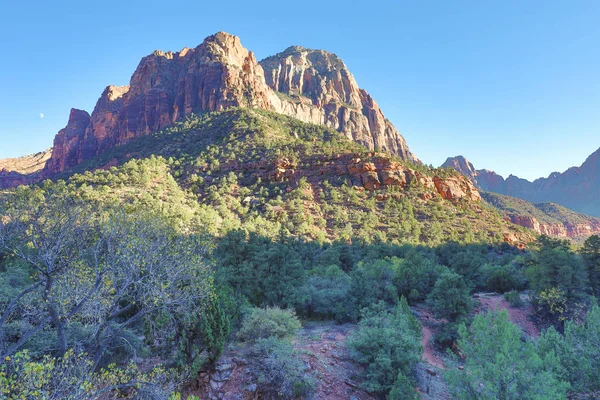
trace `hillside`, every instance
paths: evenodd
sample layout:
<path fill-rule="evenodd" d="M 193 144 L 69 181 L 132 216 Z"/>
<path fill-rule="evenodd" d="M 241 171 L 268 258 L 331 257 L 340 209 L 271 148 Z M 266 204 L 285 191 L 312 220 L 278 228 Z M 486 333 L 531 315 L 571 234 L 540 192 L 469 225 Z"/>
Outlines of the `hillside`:
<path fill-rule="evenodd" d="M 481 194 L 483 199 L 502 212 L 513 223 L 529 228 L 540 234 L 559 237 L 570 238 L 577 238 L 586 237 L 600 232 L 600 219 L 572 211 L 567 208 L 554 203 L 542 203 L 534 204 L 524 200 L 495 193 L 482 191 Z"/>
<path fill-rule="evenodd" d="M 496 211 L 480 203 L 479 193 L 469 182 L 456 173 L 415 165 L 389 155 L 370 151 L 333 130 L 262 110 L 231 109 L 227 111 L 191 116 L 171 127 L 105 152 L 77 166 L 62 177 L 77 173 L 69 179 L 70 184 L 100 193 L 131 192 L 121 188 L 140 173 L 155 165 L 165 165 L 159 170 L 175 179 L 182 194 L 197 201 L 194 212 L 215 223 L 211 228 L 216 235 L 240 227 L 270 236 L 282 231 L 295 236 L 321 240 L 354 240 L 435 244 L 444 241 L 509 243 L 522 245 L 533 239 L 531 234 L 503 220 Z M 171 178 L 156 176 L 150 181 L 164 181 Z"/>

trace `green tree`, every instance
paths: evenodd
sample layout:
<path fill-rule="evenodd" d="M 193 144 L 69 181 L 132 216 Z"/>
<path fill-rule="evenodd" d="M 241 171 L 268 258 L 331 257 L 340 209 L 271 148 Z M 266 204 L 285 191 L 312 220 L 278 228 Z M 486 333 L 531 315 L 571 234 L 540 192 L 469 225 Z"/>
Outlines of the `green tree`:
<path fill-rule="evenodd" d="M 574 392 L 584 394 L 588 396 L 599 393 L 600 387 L 600 377 L 597 373 L 600 369 L 600 308 L 594 298 L 585 320 L 581 323 L 570 321 L 566 321 L 564 336 L 558 333 L 553 327 L 543 332 L 536 344 L 541 355 L 553 353 L 558 356 L 561 375 L 571 383 Z"/>
<path fill-rule="evenodd" d="M 552 352 L 542 357 L 537 353 L 534 344 L 529 341 L 521 341 L 521 330 L 509 321 L 508 314 L 505 310 L 499 313 L 495 312 L 477 315 L 469 329 L 463 323 L 459 329 L 458 349 L 465 358 L 464 369 L 457 368 L 457 359 L 452 367 L 447 369 L 445 374 L 452 394 L 456 399 L 498 399 L 503 400 L 516 399 L 565 399 L 569 386 L 567 382 L 560 380 L 556 370 L 558 359 Z"/>
<path fill-rule="evenodd" d="M 422 352 L 421 338 L 422 328 L 418 320 L 411 313 L 406 300 L 402 298 L 399 305 L 392 310 L 388 310 L 388 305 L 382 301 L 363 310 L 362 317 L 358 328 L 347 341 L 354 359 L 366 368 L 362 383 L 365 389 L 380 394 L 386 394 L 394 389 L 396 393 L 407 392 L 406 380 L 411 381 L 414 374 L 414 367 L 420 361 Z"/>
<path fill-rule="evenodd" d="M 583 257 L 585 268 L 587 272 L 592 290 L 595 296 L 600 297 L 600 236 L 596 235 L 591 235 L 585 242 L 580 252 Z"/>
<path fill-rule="evenodd" d="M 435 315 L 439 318 L 444 318 L 451 322 L 458 321 L 465 318 L 470 312 L 472 308 L 472 302 L 469 289 L 465 281 L 461 276 L 454 272 L 447 270 L 440 275 L 427 299 Z"/>
<path fill-rule="evenodd" d="M 587 274 L 579 257 L 574 253 L 570 251 L 570 243 L 566 241 L 555 239 L 542 235 L 537 242 L 539 250 L 534 252 L 533 256 L 526 271 L 531 287 L 534 291 L 539 292 L 553 288 L 557 288 L 565 294 L 568 299 L 572 299 L 581 295 L 585 290 L 587 286 Z"/>

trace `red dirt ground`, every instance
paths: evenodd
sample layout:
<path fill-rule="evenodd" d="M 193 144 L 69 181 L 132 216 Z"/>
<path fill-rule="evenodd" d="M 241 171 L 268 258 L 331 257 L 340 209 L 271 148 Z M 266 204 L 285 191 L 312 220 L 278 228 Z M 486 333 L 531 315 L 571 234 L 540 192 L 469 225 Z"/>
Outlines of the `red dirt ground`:
<path fill-rule="evenodd" d="M 533 307 L 528 303 L 519 308 L 511 306 L 509 302 L 505 299 L 503 295 L 492 293 L 494 294 L 480 294 L 476 295 L 476 299 L 481 303 L 483 309 L 494 310 L 507 310 L 511 321 L 517 325 L 530 337 L 539 337 L 540 333 L 540 329 L 528 318 L 535 313 L 534 312 Z"/>

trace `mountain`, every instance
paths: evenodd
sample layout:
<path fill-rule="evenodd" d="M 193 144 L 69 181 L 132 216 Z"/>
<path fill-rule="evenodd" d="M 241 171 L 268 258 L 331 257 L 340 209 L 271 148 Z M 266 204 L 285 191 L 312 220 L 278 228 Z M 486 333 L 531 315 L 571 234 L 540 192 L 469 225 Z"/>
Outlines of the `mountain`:
<path fill-rule="evenodd" d="M 47 177 L 62 172 L 111 148 L 122 145 L 134 138 L 144 136 L 162 129 L 195 112 L 221 111 L 231 107 L 257 108 L 286 114 L 304 121 L 331 127 L 372 150 L 378 149 L 411 161 L 417 161 L 410 151 L 404 139 L 384 116 L 376 102 L 363 90 L 359 88 L 353 76 L 338 57 L 330 53 L 294 47 L 258 63 L 253 53 L 242 46 L 238 37 L 221 32 L 207 38 L 194 49 L 185 48 L 177 53 L 157 51 L 143 58 L 132 76 L 128 86 L 109 86 L 104 90 L 91 114 L 72 108 L 66 127 L 56 135 L 51 157 L 42 174 Z"/>
<path fill-rule="evenodd" d="M 101 203 L 113 200 L 125 204 L 132 203 L 167 213 L 174 224 L 182 218 L 197 218 L 213 235 L 223 235 L 233 229 L 241 228 L 265 235 L 278 235 L 282 230 L 288 235 L 321 241 L 348 240 L 438 244 L 448 240 L 466 243 L 481 242 L 527 245 L 534 237 L 532 232 L 506 221 L 498 211 L 483 203 L 479 193 L 469 180 L 454 171 L 435 169 L 406 161 L 396 155 L 372 151 L 333 129 L 320 125 L 304 123 L 294 118 L 270 111 L 235 107 L 221 111 L 191 115 L 160 131 L 133 139 L 122 145 L 107 150 L 54 177 L 65 181 L 80 195 L 94 198 Z"/>
<path fill-rule="evenodd" d="M 525 200 L 490 192 L 481 192 L 482 198 L 497 209 L 501 210 L 508 220 L 516 224 L 533 230 L 539 234 L 543 234 L 551 236 L 567 238 L 584 238 L 594 234 L 600 233 L 600 218 L 598 218 L 575 212 L 563 206 L 553 203 L 540 203 L 534 204 Z"/>
<path fill-rule="evenodd" d="M 21 184 L 27 184 L 39 178 L 41 170 L 42 170 L 51 156 L 52 150 L 47 148 L 47 150 L 30 155 L 17 158 L 0 159 L 0 188 L 4 188 L 17 186 Z"/>
<path fill-rule="evenodd" d="M 563 173 L 553 173 L 547 178 L 541 178 L 531 182 L 512 175 L 505 179 L 491 170 L 478 170 L 463 156 L 448 158 L 442 166 L 452 168 L 468 178 L 480 190 L 487 193 L 482 193 L 483 198 L 505 213 L 512 222 L 532 229 L 539 233 L 563 237 L 580 237 L 600 232 L 600 219 L 592 216 L 600 216 L 600 204 L 595 200 L 600 194 L 600 149 L 589 157 L 581 167 L 573 167 Z"/>

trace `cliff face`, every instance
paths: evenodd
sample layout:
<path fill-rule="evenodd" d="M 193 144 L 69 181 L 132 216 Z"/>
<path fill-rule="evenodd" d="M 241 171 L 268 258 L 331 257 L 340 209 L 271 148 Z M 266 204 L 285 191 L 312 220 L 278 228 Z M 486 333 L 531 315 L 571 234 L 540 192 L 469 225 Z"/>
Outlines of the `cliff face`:
<path fill-rule="evenodd" d="M 278 54 L 261 61 L 267 83 L 271 89 L 286 96 L 279 96 L 281 103 L 276 103 L 276 110 L 306 121 L 325 125 L 341 132 L 370 149 L 379 149 L 399 156 L 406 160 L 419 161 L 410 151 L 404 139 L 390 122 L 386 120 L 380 108 L 370 95 L 358 87 L 355 79 L 341 59 L 335 55 L 321 50 L 312 50 L 297 46 L 293 46 Z"/>
<path fill-rule="evenodd" d="M 79 110 L 72 110 L 67 126 L 56 135 L 52 156 L 44 171 L 44 177 L 64 171 L 110 148 L 121 145 L 134 138 L 155 132 L 194 112 L 205 111 L 219 111 L 232 107 L 251 107 L 280 112 L 305 121 L 332 127 L 371 149 L 378 148 L 411 161 L 417 160 L 409 151 L 404 139 L 384 117 L 377 104 L 365 91 L 361 90 L 341 60 L 334 55 L 321 51 L 308 51 L 297 47 L 258 63 L 253 54 L 242 46 L 238 37 L 221 32 L 207 38 L 195 49 L 184 49 L 177 53 L 157 51 L 141 60 L 128 86 L 109 86 L 104 90 L 91 115 Z M 268 69 L 266 76 L 263 67 Z"/>
<path fill-rule="evenodd" d="M 55 137 L 53 154 L 45 172 L 49 174 L 63 171 L 109 148 L 121 145 L 131 139 L 157 131 L 171 124 L 176 120 L 195 111 L 217 111 L 236 106 L 254 107 L 271 109 L 271 91 L 265 83 L 261 68 L 251 52 L 242 47 L 239 38 L 222 32 L 209 37 L 195 49 L 185 49 L 177 53 L 157 51 L 142 59 L 131 79 L 129 86 L 110 86 L 105 89 L 90 116 L 80 110 L 72 110 L 68 125 Z"/>
<path fill-rule="evenodd" d="M 535 203 L 544 202 L 554 202 L 581 213 L 600 217 L 600 173 L 600 149 L 591 154 L 580 167 L 573 167 L 562 173 L 554 172 L 546 178 L 539 178 L 532 182 L 511 175 L 506 179 L 492 171 L 484 170 L 475 170 L 470 163 L 460 161 L 467 161 L 461 156 L 448 158 L 442 166 L 454 168 L 470 179 L 480 190 L 489 191 L 519 198 Z"/>
<path fill-rule="evenodd" d="M 0 160 L 0 188 L 14 187 L 23 184 L 28 184 L 39 178 L 40 173 L 49 159 L 53 150 L 49 149 L 44 151 L 23 157 L 4 159 Z"/>
<path fill-rule="evenodd" d="M 582 222 L 578 223 L 574 222 L 556 223 L 551 224 L 539 222 L 535 217 L 513 214 L 506 218 L 513 223 L 533 230 L 539 234 L 565 238 L 571 238 L 584 237 L 600 233 L 600 219 L 595 218 L 591 218 L 586 222 Z"/>

